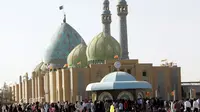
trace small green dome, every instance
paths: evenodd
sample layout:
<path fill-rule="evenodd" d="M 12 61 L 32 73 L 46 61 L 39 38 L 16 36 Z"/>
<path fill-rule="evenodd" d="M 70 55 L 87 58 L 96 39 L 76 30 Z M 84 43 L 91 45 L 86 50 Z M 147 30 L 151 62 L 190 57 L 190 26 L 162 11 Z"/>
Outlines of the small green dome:
<path fill-rule="evenodd" d="M 77 45 L 70 53 L 68 56 L 67 61 L 68 63 L 68 67 L 70 68 L 74 67 L 72 68 L 82 68 L 87 66 L 87 58 L 86 53 L 87 45 L 84 43 L 80 43 L 82 44 Z"/>
<path fill-rule="evenodd" d="M 87 48 L 86 53 L 88 60 L 89 63 L 93 63 L 104 62 L 104 60 L 110 60 L 114 59 L 114 56 L 119 55 L 117 56 L 121 57 L 121 53 L 122 51 L 120 45 L 116 39 L 109 35 L 106 35 L 105 37 L 104 33 L 101 33 L 99 34 L 95 37 L 93 39 L 89 44 Z"/>

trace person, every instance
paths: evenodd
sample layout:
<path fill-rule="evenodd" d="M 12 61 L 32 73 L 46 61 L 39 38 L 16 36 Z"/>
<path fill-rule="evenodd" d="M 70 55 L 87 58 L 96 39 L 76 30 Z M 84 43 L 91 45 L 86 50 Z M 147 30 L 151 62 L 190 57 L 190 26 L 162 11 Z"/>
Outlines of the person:
<path fill-rule="evenodd" d="M 198 112 L 199 108 L 199 104 L 197 100 L 195 99 L 194 98 L 193 104 L 193 108 L 194 108 L 193 112 Z"/>
<path fill-rule="evenodd" d="M 91 104 L 91 112 L 95 112 L 95 105 L 92 101 Z"/>
<path fill-rule="evenodd" d="M 77 100 L 75 106 L 76 112 L 80 111 L 80 110 L 82 106 L 81 105 Z"/>
<path fill-rule="evenodd" d="M 189 100 L 190 99 L 187 99 L 184 104 L 184 106 L 186 110 L 184 111 L 188 112 L 191 112 L 191 104 Z"/>
<path fill-rule="evenodd" d="M 36 112 L 41 112 L 41 108 L 40 107 L 39 102 L 36 102 L 36 108 L 35 106 Z"/>
<path fill-rule="evenodd" d="M 64 104 L 64 111 L 67 112 L 68 112 L 69 108 L 68 110 L 69 107 L 68 102 L 67 100 Z"/>
<path fill-rule="evenodd" d="M 48 112 L 49 110 L 49 106 L 45 101 L 44 108 L 44 112 Z"/>
<path fill-rule="evenodd" d="M 22 112 L 22 108 L 20 104 L 18 106 L 18 112 Z"/>
<path fill-rule="evenodd" d="M 2 112 L 7 112 L 6 107 L 4 104 L 2 107 Z"/>
<path fill-rule="evenodd" d="M 107 99 L 104 103 L 105 112 L 109 112 L 109 109 L 110 107 Z"/>
<path fill-rule="evenodd" d="M 181 101 L 180 103 L 177 99 L 175 105 L 175 112 L 181 112 Z"/>
<path fill-rule="evenodd" d="M 49 112 L 55 112 L 56 110 L 54 104 L 52 102 L 50 109 L 49 107 Z"/>
<path fill-rule="evenodd" d="M 125 101 L 123 106 L 124 110 L 124 111 L 128 111 L 128 103 L 129 102 Z"/>
<path fill-rule="evenodd" d="M 115 112 L 114 103 L 110 106 L 110 112 Z"/>
<path fill-rule="evenodd" d="M 123 110 L 123 105 L 121 101 L 119 104 L 119 111 L 122 112 Z"/>

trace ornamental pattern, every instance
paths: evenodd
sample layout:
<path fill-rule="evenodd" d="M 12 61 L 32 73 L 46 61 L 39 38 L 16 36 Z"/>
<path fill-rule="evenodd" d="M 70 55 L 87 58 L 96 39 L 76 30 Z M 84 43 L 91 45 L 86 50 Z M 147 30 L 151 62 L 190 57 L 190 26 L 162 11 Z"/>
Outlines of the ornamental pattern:
<path fill-rule="evenodd" d="M 75 47 L 79 44 L 80 44 L 83 39 L 82 38 L 75 29 L 72 28 L 69 24 L 65 23 L 63 23 L 58 31 L 54 36 L 51 43 L 50 42 L 50 46 L 47 48 L 46 53 L 44 58 L 44 62 L 46 63 L 59 64 L 63 64 L 63 65 L 67 63 L 67 57 L 69 54 L 73 49 Z"/>
<path fill-rule="evenodd" d="M 128 42 L 127 33 L 127 29 L 126 16 L 121 16 L 120 19 L 120 42 L 122 50 L 122 59 L 129 59 L 128 52 Z"/>

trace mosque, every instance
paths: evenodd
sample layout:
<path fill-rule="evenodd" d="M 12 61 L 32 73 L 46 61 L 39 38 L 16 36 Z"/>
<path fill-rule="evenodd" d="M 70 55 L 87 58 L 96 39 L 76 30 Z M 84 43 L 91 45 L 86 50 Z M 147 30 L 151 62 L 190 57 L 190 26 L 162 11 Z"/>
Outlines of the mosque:
<path fill-rule="evenodd" d="M 53 37 L 52 43 L 50 45 L 47 49 L 43 61 L 36 66 L 32 73 L 30 78 L 27 73 L 24 75 L 19 77 L 19 83 L 11 86 L 11 88 L 15 102 L 28 102 L 43 101 L 47 102 L 68 101 L 75 101 L 86 98 L 90 98 L 92 97 L 91 93 L 87 92 L 86 88 L 88 84 L 96 82 L 100 82 L 104 76 L 108 74 L 112 74 L 112 72 L 119 71 L 123 73 L 127 73 L 132 76 L 138 81 L 145 81 L 151 84 L 152 88 L 149 92 L 149 97 L 160 97 L 164 99 L 172 99 L 172 96 L 170 94 L 172 90 L 176 91 L 175 93 L 176 99 L 181 99 L 181 76 L 180 67 L 167 65 L 165 66 L 155 66 L 151 63 L 139 63 L 138 59 L 129 59 L 128 45 L 127 24 L 128 6 L 126 0 L 119 0 L 117 7 L 117 12 L 119 19 L 119 31 L 120 43 L 115 38 L 111 36 L 110 29 L 110 25 L 112 21 L 111 17 L 111 13 L 109 9 L 109 0 L 104 0 L 103 5 L 103 13 L 101 14 L 103 29 L 103 31 L 101 32 L 92 39 L 89 44 L 86 44 L 84 40 L 78 32 L 72 27 L 67 23 L 65 17 L 58 31 Z M 114 64 L 117 60 L 121 65 L 118 71 L 114 65 Z M 141 97 L 146 97 L 145 92 L 141 92 Z M 129 75 L 128 77 L 124 78 L 128 80 Z"/>

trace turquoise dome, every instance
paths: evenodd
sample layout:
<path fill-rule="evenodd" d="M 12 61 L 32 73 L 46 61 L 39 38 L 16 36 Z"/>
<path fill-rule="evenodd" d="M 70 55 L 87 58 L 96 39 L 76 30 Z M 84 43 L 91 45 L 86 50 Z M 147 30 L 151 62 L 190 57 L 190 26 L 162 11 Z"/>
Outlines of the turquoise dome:
<path fill-rule="evenodd" d="M 82 68 L 87 66 L 87 60 L 86 51 L 87 45 L 83 43 L 80 44 L 74 48 L 68 56 L 67 60 L 68 64 L 68 67 L 71 68 Z"/>
<path fill-rule="evenodd" d="M 93 39 L 89 44 L 87 48 L 86 53 L 88 60 L 89 63 L 96 63 L 100 62 L 101 63 L 105 61 L 103 60 L 113 60 L 114 58 L 114 56 L 119 55 L 117 56 L 121 57 L 121 53 L 122 53 L 121 47 L 117 40 L 111 36 L 109 35 L 104 35 L 104 33 L 101 33 L 99 34 L 93 38 Z"/>
<path fill-rule="evenodd" d="M 130 74 L 126 72 L 116 71 L 118 72 L 113 72 L 106 75 L 101 81 L 102 82 L 112 82 L 127 81 L 136 81 L 135 77 Z"/>
<path fill-rule="evenodd" d="M 137 89 L 152 89 L 152 85 L 149 83 L 145 81 L 137 81 L 134 76 L 133 76 L 130 74 L 125 72 L 117 71 L 118 72 L 113 72 L 108 74 L 99 82 L 94 83 L 90 83 L 88 86 L 87 84 L 86 91 L 96 91 L 113 90 L 125 90 L 132 89 L 130 90 Z"/>
<path fill-rule="evenodd" d="M 45 53 L 44 59 L 44 63 L 50 65 L 54 68 L 60 68 L 64 66 L 67 62 L 66 59 L 70 52 L 78 45 L 83 41 L 85 43 L 84 41 L 77 31 L 68 24 L 66 23 L 62 23 L 58 31 L 54 36 L 52 39 L 52 41 L 48 47 Z"/>

